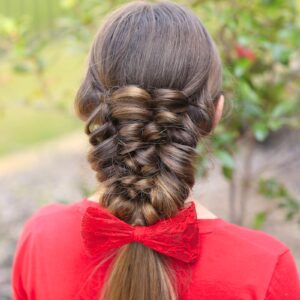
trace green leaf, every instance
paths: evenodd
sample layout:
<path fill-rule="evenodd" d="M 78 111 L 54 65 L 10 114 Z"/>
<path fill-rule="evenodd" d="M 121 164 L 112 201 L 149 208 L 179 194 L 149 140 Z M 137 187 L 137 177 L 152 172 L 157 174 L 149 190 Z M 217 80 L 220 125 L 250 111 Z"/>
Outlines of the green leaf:
<path fill-rule="evenodd" d="M 215 148 L 219 148 L 223 146 L 224 145 L 226 145 L 234 143 L 237 134 L 233 131 L 224 131 L 227 129 L 225 129 L 221 126 L 222 124 L 218 125 L 220 126 L 217 126 L 214 133 L 215 133 L 212 137 L 212 138 L 214 145 Z"/>
<path fill-rule="evenodd" d="M 266 179 L 260 178 L 258 186 L 258 192 L 262 195 L 269 198 L 273 198 L 276 197 L 281 196 L 281 187 L 280 185 L 275 179 L 271 178 Z"/>
<path fill-rule="evenodd" d="M 284 101 L 276 105 L 273 109 L 271 113 L 271 115 L 273 118 L 277 118 L 282 116 L 285 115 L 293 110 L 294 106 L 293 102 L 291 101 Z"/>
<path fill-rule="evenodd" d="M 31 69 L 30 68 L 28 64 L 24 63 L 16 63 L 13 67 L 14 72 L 19 73 L 21 74 L 30 72 Z"/>
<path fill-rule="evenodd" d="M 66 199 L 64 198 L 59 198 L 56 200 L 58 203 L 67 204 L 70 202 Z"/>
<path fill-rule="evenodd" d="M 237 88 L 238 88 L 239 97 L 246 103 L 249 101 L 255 103 L 260 103 L 260 98 L 257 93 L 249 84 L 249 83 L 244 80 L 245 81 L 240 81 Z"/>
<path fill-rule="evenodd" d="M 252 227 L 255 229 L 261 229 L 266 220 L 267 216 L 267 215 L 266 211 L 261 211 L 257 213 L 254 218 Z"/>
<path fill-rule="evenodd" d="M 236 76 L 239 77 L 243 76 L 247 71 L 251 65 L 251 61 L 245 58 L 241 58 L 236 61 L 236 66 L 235 64 L 234 69 L 233 71 Z"/>
<path fill-rule="evenodd" d="M 284 45 L 278 44 L 274 45 L 273 45 L 272 49 L 271 47 L 272 54 L 275 60 L 276 60 L 284 65 L 288 65 L 289 61 L 290 53 L 291 55 L 291 50 L 287 48 Z"/>
<path fill-rule="evenodd" d="M 231 180 L 233 176 L 233 168 L 228 167 L 224 166 L 222 168 L 222 172 L 226 179 L 227 178 L 229 180 Z"/>
<path fill-rule="evenodd" d="M 296 212 L 297 211 L 290 211 L 286 214 L 285 219 L 287 221 L 288 221 L 292 220 Z"/>
<path fill-rule="evenodd" d="M 283 202 L 280 203 L 276 206 L 279 208 L 283 208 L 287 207 L 287 204 Z"/>
<path fill-rule="evenodd" d="M 276 130 L 277 130 L 283 126 L 283 121 L 280 119 L 276 118 L 276 120 L 274 117 L 273 119 L 269 119 L 268 122 L 268 128 L 270 128 L 270 129 L 275 131 Z"/>
<path fill-rule="evenodd" d="M 252 128 L 256 139 L 259 141 L 264 141 L 267 136 L 269 132 L 269 130 L 266 124 L 262 123 L 258 122 L 260 123 L 255 123 Z"/>
<path fill-rule="evenodd" d="M 235 167 L 235 163 L 233 158 L 231 154 L 226 151 L 222 150 L 217 150 L 215 154 L 217 158 L 218 158 L 222 165 L 222 166 L 233 169 Z"/>

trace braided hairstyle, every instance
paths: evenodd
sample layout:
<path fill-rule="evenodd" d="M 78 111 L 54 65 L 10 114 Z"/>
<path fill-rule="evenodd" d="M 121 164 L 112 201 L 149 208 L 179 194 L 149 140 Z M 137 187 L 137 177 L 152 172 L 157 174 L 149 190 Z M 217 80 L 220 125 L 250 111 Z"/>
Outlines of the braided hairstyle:
<path fill-rule="evenodd" d="M 159 219 L 174 216 L 184 204 L 190 193 L 195 181 L 196 146 L 200 139 L 212 132 L 216 100 L 220 97 L 222 80 L 222 70 L 219 56 L 214 43 L 201 22 L 191 11 L 180 5 L 168 1 L 153 3 L 142 1 L 136 1 L 121 6 L 108 17 L 98 32 L 91 48 L 87 72 L 75 98 L 75 109 L 77 114 L 86 124 L 85 130 L 91 145 L 88 155 L 88 160 L 96 174 L 97 180 L 106 189 L 98 202 L 116 216 L 131 225 L 150 225 L 156 223 Z M 102 291 L 101 299 L 112 300 L 174 300 L 180 297 L 171 271 L 164 256 L 140 243 L 131 243 L 119 249 L 110 270 Z"/>

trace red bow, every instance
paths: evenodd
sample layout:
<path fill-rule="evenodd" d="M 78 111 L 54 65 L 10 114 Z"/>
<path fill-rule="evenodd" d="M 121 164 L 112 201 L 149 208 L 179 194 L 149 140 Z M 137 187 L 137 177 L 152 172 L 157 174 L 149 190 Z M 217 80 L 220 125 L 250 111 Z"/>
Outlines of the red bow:
<path fill-rule="evenodd" d="M 105 208 L 101 206 L 97 207 L 88 207 L 83 215 L 81 226 L 81 232 L 84 244 L 90 255 L 100 257 L 108 251 L 115 249 L 132 242 L 140 242 L 156 251 L 184 262 L 193 262 L 198 258 L 199 252 L 199 248 L 198 244 L 199 238 L 199 231 L 194 201 L 189 206 L 181 209 L 174 217 L 162 219 L 150 226 L 133 226 L 123 221 L 115 216 Z"/>

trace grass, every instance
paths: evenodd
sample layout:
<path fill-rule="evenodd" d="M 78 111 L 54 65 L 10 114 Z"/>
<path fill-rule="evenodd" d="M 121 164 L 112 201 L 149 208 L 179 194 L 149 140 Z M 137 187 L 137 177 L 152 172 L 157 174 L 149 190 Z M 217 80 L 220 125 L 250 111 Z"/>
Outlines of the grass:
<path fill-rule="evenodd" d="M 31 71 L 24 73 L 16 73 L 12 67 L 17 63 L 16 58 L 0 60 L 0 84 L 1 88 L 0 95 L 0 156 L 25 149 L 61 135 L 83 127 L 82 123 L 76 118 L 73 112 L 73 99 L 83 73 L 85 53 L 76 52 L 71 48 L 68 52 L 66 41 L 52 40 L 41 53 L 41 57 L 47 63 L 42 79 L 40 75 Z M 0 13 L 8 17 L 18 18 L 24 15 L 30 16 L 33 31 L 41 31 L 51 29 L 55 19 L 60 13 L 60 0 L 9 0 L 0 0 Z M 30 62 L 26 62 L 30 67 Z"/>
<path fill-rule="evenodd" d="M 55 112 L 39 110 L 28 107 L 16 107 L 5 110 L 5 113 L 0 116 L 0 137 L 1 135 L 0 155 L 2 155 L 23 150 L 33 145 L 35 145 L 52 138 L 58 137 L 58 136 L 71 131 L 82 126 L 75 118 L 67 117 L 63 114 L 59 114 Z"/>
<path fill-rule="evenodd" d="M 0 83 L 1 87 L 0 98 L 0 155 L 2 156 L 16 151 L 20 151 L 31 146 L 83 127 L 82 121 L 78 120 L 73 111 L 73 102 L 75 93 L 84 74 L 84 66 L 87 53 L 77 52 L 72 49 L 68 49 L 64 41 L 54 41 L 42 52 L 42 57 L 46 60 L 47 64 L 43 78 L 43 84 L 46 85 L 47 92 L 44 91 L 40 80 L 34 72 L 22 73 L 17 73 L 12 70 L 12 66 L 9 60 L 0 61 L 0 67 L 2 71 L 0 75 Z M 58 109 L 62 107 L 65 109 Z"/>

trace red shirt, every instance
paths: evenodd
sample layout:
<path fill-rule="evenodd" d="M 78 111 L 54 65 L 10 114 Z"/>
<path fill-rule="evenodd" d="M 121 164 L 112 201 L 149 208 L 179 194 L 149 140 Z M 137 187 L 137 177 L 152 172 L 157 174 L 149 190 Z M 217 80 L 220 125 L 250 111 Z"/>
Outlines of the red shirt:
<path fill-rule="evenodd" d="M 278 239 L 264 232 L 243 227 L 231 223 L 221 218 L 216 219 L 199 219 L 200 257 L 192 268 L 192 280 L 182 300 L 300 300 L 300 284 L 295 261 L 288 247 Z M 89 206 L 96 206 L 100 205 L 85 198 L 71 204 L 49 204 L 39 209 L 25 224 L 17 245 L 13 263 L 12 278 L 13 299 L 48 300 L 70 300 L 80 299 L 91 300 L 98 299 L 105 273 L 112 260 L 109 260 L 97 270 L 93 272 L 97 263 L 87 256 L 84 247 L 80 234 L 81 219 L 85 210 Z"/>

